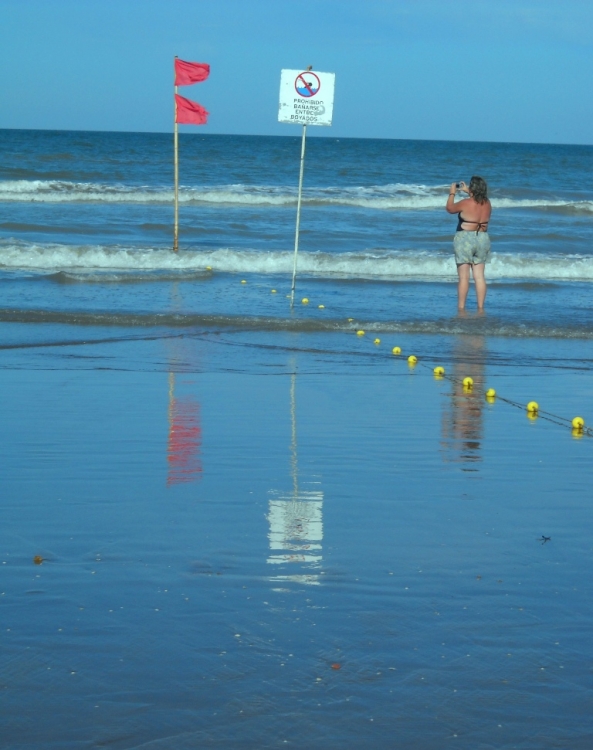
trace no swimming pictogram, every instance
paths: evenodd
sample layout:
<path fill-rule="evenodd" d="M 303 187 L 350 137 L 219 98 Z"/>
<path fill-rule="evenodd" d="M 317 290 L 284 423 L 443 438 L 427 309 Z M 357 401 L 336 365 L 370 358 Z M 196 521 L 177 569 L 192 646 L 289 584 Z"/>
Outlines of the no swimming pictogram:
<path fill-rule="evenodd" d="M 318 71 L 293 69 L 282 69 L 281 74 L 278 118 L 280 122 L 294 124 L 331 126 L 333 107 L 335 79 L 335 74 Z"/>
<path fill-rule="evenodd" d="M 310 71 L 299 73 L 295 80 L 295 89 L 299 95 L 308 98 L 314 96 L 320 90 L 321 84 L 319 77 L 314 73 Z"/>

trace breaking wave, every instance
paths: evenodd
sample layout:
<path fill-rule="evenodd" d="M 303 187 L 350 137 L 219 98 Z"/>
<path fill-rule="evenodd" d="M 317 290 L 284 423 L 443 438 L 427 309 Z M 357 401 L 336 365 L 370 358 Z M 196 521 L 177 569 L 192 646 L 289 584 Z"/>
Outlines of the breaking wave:
<path fill-rule="evenodd" d="M 166 187 L 140 186 L 62 181 L 28 180 L 0 181 L 0 201 L 13 202 L 147 204 L 170 204 L 173 200 L 173 189 Z M 432 186 L 396 183 L 381 186 L 308 188 L 304 190 L 303 199 L 306 204 L 324 206 L 336 205 L 382 210 L 442 209 L 446 195 L 446 186 Z M 181 203 L 189 205 L 288 206 L 295 205 L 297 198 L 296 188 L 284 186 L 261 186 L 233 184 L 220 186 L 180 187 L 179 198 Z M 514 198 L 502 196 L 492 198 L 493 208 L 506 208 L 537 209 L 582 215 L 593 214 L 593 200 L 573 200 L 551 197 Z"/>
<path fill-rule="evenodd" d="M 14 240 L 1 240 L 0 245 L 0 269 L 7 271 L 26 271 L 53 274 L 59 273 L 74 281 L 124 281 L 196 277 L 214 272 L 250 274 L 292 274 L 293 252 L 280 250 L 268 252 L 225 248 L 213 250 L 183 250 L 175 254 L 168 249 L 91 245 L 38 244 Z M 437 281 L 456 279 L 453 256 L 448 252 L 368 250 L 364 252 L 326 253 L 300 252 L 298 262 L 299 274 L 326 278 L 398 280 L 417 279 Z M 575 255 L 538 255 L 493 253 L 488 269 L 488 279 L 547 281 L 593 281 L 593 256 Z"/>

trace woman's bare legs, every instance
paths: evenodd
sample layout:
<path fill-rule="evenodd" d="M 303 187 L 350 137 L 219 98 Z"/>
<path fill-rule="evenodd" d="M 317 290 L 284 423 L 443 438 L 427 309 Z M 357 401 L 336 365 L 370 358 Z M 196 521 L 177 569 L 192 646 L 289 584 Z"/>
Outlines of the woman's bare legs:
<path fill-rule="evenodd" d="M 485 268 L 485 264 L 480 264 L 472 265 L 472 270 L 476 293 L 478 310 L 483 310 L 486 296 L 487 288 L 484 272 Z"/>
<path fill-rule="evenodd" d="M 471 268 L 475 286 L 477 301 L 477 306 L 479 311 L 483 311 L 486 296 L 487 288 L 484 272 L 485 268 L 485 264 L 481 264 L 471 265 Z M 458 285 L 458 309 L 464 311 L 469 290 L 470 276 L 470 264 L 457 264 L 457 269 L 459 278 Z"/>
<path fill-rule="evenodd" d="M 459 278 L 458 285 L 458 309 L 464 311 L 469 289 L 470 271 L 470 264 L 465 263 L 463 264 L 458 264 L 457 269 Z"/>

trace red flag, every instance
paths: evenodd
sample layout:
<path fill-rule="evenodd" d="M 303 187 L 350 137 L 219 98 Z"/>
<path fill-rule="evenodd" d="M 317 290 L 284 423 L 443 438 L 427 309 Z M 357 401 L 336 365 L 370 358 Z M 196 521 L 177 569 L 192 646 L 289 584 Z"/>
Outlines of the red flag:
<path fill-rule="evenodd" d="M 207 119 L 209 114 L 206 109 L 199 104 L 177 94 L 175 94 L 176 110 L 176 122 L 180 124 L 188 124 L 201 125 L 207 123 Z"/>
<path fill-rule="evenodd" d="M 183 86 L 201 82 L 207 79 L 210 72 L 210 68 L 209 64 L 202 63 L 188 62 L 175 58 L 174 62 L 175 66 L 175 86 Z"/>

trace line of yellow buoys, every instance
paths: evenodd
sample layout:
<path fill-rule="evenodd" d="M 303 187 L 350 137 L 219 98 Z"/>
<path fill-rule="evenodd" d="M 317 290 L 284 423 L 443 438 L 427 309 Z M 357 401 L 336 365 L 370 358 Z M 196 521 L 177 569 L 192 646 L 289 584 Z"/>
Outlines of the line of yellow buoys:
<path fill-rule="evenodd" d="M 572 428 L 572 435 L 577 438 L 585 436 L 593 437 L 593 429 L 586 426 L 585 421 L 582 417 L 576 416 L 571 420 L 561 416 L 541 410 L 537 401 L 530 401 L 526 406 L 510 399 L 499 396 L 494 388 L 489 387 L 483 394 L 487 402 L 492 404 L 498 398 L 502 401 L 518 408 L 525 410 L 529 418 L 534 420 L 540 417 L 564 427 L 568 426 Z M 452 377 L 447 375 L 444 367 L 439 365 L 433 368 L 434 379 L 440 380 L 446 378 L 453 382 L 458 382 Z M 462 379 L 461 383 L 465 392 L 469 393 L 473 392 L 474 382 L 472 378 L 468 376 Z M 408 365 L 413 369 L 418 363 L 418 357 L 411 353 L 407 358 Z M 402 355 L 402 349 L 398 346 L 394 346 L 391 351 L 394 356 Z M 366 331 L 362 329 L 356 329 L 356 336 L 361 337 L 366 336 Z M 303 297 L 301 301 L 302 305 L 308 305 L 310 301 L 308 297 Z M 373 340 L 374 345 L 379 346 L 382 340 L 378 337 Z M 319 304 L 318 309 L 325 309 L 325 305 Z M 354 318 L 347 318 L 348 323 L 354 322 Z M 276 294 L 277 290 L 272 288 L 271 293 Z M 247 284 L 246 280 L 241 280 L 241 284 Z M 209 265 L 206 270 L 211 271 L 212 269 Z"/>
<path fill-rule="evenodd" d="M 572 433 L 574 437 L 588 436 L 593 437 L 593 429 L 586 426 L 585 421 L 581 416 L 576 416 L 571 420 L 555 414 L 541 410 L 537 401 L 530 401 L 526 406 L 510 399 L 498 396 L 500 400 L 518 408 L 524 409 L 530 419 L 536 419 L 540 416 L 561 426 L 568 426 L 572 428 Z M 457 382 L 454 377 L 447 376 L 444 366 L 439 365 L 433 368 L 433 374 L 437 381 L 446 377 L 452 382 Z M 467 375 L 460 381 L 466 393 L 472 393 L 474 386 L 474 379 Z M 487 402 L 494 403 L 497 397 L 497 393 L 495 389 L 491 387 L 485 390 L 484 395 Z M 407 357 L 407 364 L 413 369 L 418 363 L 418 357 L 412 354 Z M 398 346 L 394 346 L 391 351 L 394 356 L 402 355 L 402 349 Z M 356 330 L 357 336 L 365 336 L 365 330 Z M 374 344 L 380 343 L 380 339 L 375 339 Z"/>

